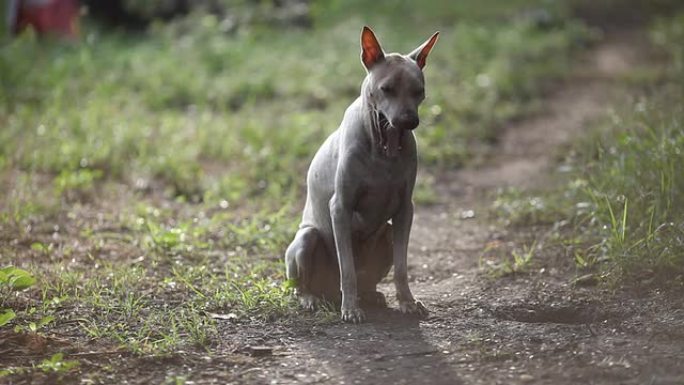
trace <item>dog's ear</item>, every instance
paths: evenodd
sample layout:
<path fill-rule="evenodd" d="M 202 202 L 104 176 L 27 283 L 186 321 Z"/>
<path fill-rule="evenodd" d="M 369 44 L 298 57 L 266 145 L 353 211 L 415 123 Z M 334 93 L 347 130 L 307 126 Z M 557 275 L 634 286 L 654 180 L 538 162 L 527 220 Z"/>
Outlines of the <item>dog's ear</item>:
<path fill-rule="evenodd" d="M 420 69 L 423 69 L 426 63 L 426 59 L 432 48 L 437 41 L 438 40 L 439 32 L 435 32 L 428 40 L 409 54 L 408 56 L 416 62 Z"/>
<path fill-rule="evenodd" d="M 361 60 L 367 70 L 369 70 L 378 62 L 384 59 L 384 53 L 373 31 L 368 27 L 364 25 L 361 35 L 361 46 L 362 50 L 361 55 Z"/>

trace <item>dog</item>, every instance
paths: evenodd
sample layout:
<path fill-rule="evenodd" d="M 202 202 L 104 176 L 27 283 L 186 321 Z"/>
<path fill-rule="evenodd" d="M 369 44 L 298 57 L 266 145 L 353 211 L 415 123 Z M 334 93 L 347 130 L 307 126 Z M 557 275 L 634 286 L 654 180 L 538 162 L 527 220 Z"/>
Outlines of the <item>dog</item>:
<path fill-rule="evenodd" d="M 407 262 L 407 248 L 413 217 L 412 193 L 414 188 L 417 169 L 416 141 L 412 131 L 419 125 L 418 107 L 425 98 L 423 67 L 439 35 L 438 31 L 410 54 L 384 53 L 373 31 L 367 25 L 361 32 L 361 60 L 367 72 L 361 88 L 361 94 L 347 109 L 339 128 L 328 137 L 314 156 L 307 174 L 307 197 L 300 226 L 285 254 L 287 278 L 296 283 L 296 293 L 303 308 L 313 309 L 323 300 L 341 303 L 341 319 L 345 322 L 362 323 L 366 316 L 359 303 L 386 305 L 385 297 L 375 289 L 377 284 L 386 276 L 393 264 L 397 300 L 402 313 L 428 314 L 425 306 L 414 298 L 408 285 Z"/>

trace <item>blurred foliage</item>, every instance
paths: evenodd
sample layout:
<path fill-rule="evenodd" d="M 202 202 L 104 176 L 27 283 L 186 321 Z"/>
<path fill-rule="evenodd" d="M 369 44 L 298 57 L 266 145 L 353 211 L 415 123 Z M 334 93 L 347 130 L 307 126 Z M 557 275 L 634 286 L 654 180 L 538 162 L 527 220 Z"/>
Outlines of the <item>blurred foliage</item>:
<path fill-rule="evenodd" d="M 472 143 L 491 141 L 501 123 L 525 111 L 548 79 L 561 75 L 567 68 L 570 52 L 585 41 L 588 33 L 579 23 L 568 19 L 563 7 L 547 1 L 515 1 L 502 8 L 491 2 L 477 3 L 478 14 L 471 16 L 469 7 L 428 0 L 419 5 L 403 2 L 365 7 L 340 2 L 314 3 L 312 13 L 318 27 L 277 32 L 266 25 L 233 29 L 229 16 L 196 11 L 167 23 L 154 23 L 142 36 L 104 30 L 87 23 L 81 44 L 48 43 L 28 33 L 4 45 L 0 54 L 0 112 L 5 128 L 0 134 L 0 163 L 5 167 L 62 176 L 58 186 L 82 188 L 80 175 L 148 185 L 159 180 L 173 194 L 195 200 L 251 197 L 262 194 L 279 202 L 301 189 L 304 170 L 316 147 L 337 125 L 343 110 L 357 94 L 364 73 L 358 59 L 358 33 L 370 12 L 383 45 L 391 50 L 410 51 L 438 27 L 443 35 L 426 69 L 428 98 L 421 111 L 425 124 L 417 132 L 424 162 L 444 166 L 458 165 L 474 155 Z M 412 16 L 422 20 L 397 24 L 414 5 Z M 81 168 L 98 172 L 77 173 Z"/>
<path fill-rule="evenodd" d="M 671 71 L 670 75 L 672 79 L 684 86 L 683 78 L 684 80 L 684 13 L 680 13 L 670 18 L 663 18 L 658 21 L 652 31 L 651 37 L 655 44 L 659 46 L 670 56 L 671 62 Z"/>
<path fill-rule="evenodd" d="M 228 26 L 232 29 L 239 26 L 259 24 L 267 24 L 273 26 L 306 26 L 310 25 L 309 12 L 309 2 L 305 0 L 159 0 L 136 1 L 132 0 L 109 0 L 105 2 L 96 0 L 83 0 L 88 10 L 99 19 L 115 25 L 131 27 L 141 27 L 155 21 L 165 21 L 182 18 L 190 14 L 206 13 L 215 15 L 224 20 L 224 27 Z"/>
<path fill-rule="evenodd" d="M 664 16 L 673 14 L 684 5 L 680 0 L 569 0 L 568 3 L 574 13 L 589 23 L 603 26 L 604 28 L 619 27 L 636 26 L 648 24 L 653 17 L 660 15 Z"/>

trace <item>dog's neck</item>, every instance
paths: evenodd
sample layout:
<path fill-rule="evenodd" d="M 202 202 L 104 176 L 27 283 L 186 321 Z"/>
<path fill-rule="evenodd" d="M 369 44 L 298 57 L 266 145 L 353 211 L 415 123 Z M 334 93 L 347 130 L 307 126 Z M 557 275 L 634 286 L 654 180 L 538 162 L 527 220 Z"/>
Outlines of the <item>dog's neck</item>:
<path fill-rule="evenodd" d="M 372 153 L 383 154 L 383 156 L 385 151 L 383 147 L 387 146 L 383 142 L 383 138 L 379 121 L 378 113 L 372 101 L 367 95 L 362 95 L 362 112 L 364 127 L 370 139 Z"/>
<path fill-rule="evenodd" d="M 371 91 L 369 75 L 363 81 L 361 94 L 363 122 L 371 141 L 371 152 L 376 155 L 386 158 L 393 158 L 397 157 L 402 149 L 403 133 L 398 129 L 389 125 L 390 124 L 377 108 Z"/>

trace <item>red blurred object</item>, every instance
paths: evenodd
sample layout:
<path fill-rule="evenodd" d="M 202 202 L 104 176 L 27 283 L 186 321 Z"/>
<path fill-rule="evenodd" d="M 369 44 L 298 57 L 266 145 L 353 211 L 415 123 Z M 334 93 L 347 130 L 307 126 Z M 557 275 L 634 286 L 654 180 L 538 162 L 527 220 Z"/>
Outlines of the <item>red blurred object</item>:
<path fill-rule="evenodd" d="M 78 35 L 78 26 L 79 8 L 77 0 L 10 0 L 10 12 L 10 26 L 11 30 L 14 34 L 18 34 L 27 28 L 32 28 L 40 35 L 54 35 L 71 38 L 76 38 Z M 14 13 L 14 20 L 12 20 L 12 13 Z"/>

